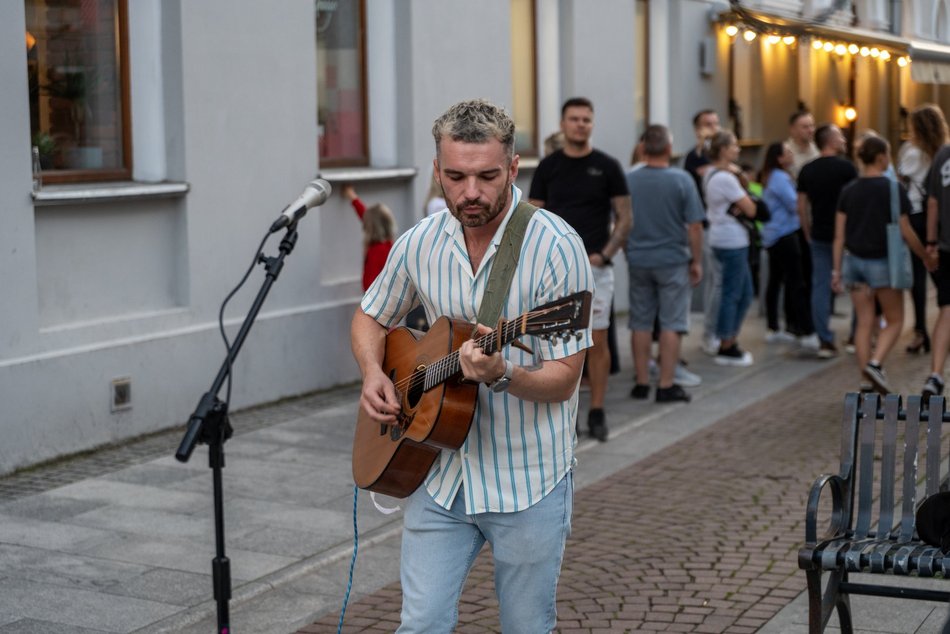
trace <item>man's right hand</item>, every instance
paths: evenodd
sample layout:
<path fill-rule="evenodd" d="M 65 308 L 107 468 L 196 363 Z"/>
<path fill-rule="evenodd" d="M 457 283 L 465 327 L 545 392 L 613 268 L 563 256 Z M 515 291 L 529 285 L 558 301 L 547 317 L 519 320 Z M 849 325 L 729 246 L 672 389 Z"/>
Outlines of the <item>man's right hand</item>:
<path fill-rule="evenodd" d="M 396 422 L 396 417 L 401 409 L 400 401 L 395 388 L 388 376 L 380 369 L 370 373 L 364 378 L 361 392 L 360 405 L 373 420 L 382 424 L 391 424 Z"/>

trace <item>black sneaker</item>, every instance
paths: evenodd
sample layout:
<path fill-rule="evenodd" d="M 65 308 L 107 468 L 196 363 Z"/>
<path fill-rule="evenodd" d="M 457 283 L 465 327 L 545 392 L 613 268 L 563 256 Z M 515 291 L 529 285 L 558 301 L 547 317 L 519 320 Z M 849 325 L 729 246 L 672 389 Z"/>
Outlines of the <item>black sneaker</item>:
<path fill-rule="evenodd" d="M 728 348 L 721 347 L 714 360 L 717 365 L 721 365 L 741 367 L 747 367 L 753 365 L 753 356 L 747 351 L 742 351 L 735 343 Z"/>
<path fill-rule="evenodd" d="M 630 393 L 630 397 L 636 399 L 644 399 L 648 398 L 650 386 L 647 384 L 635 384 Z"/>
<path fill-rule="evenodd" d="M 869 362 L 865 367 L 863 371 L 864 376 L 871 382 L 874 387 L 880 394 L 885 395 L 892 392 L 885 373 L 883 369 L 880 365 L 876 365 Z"/>
<path fill-rule="evenodd" d="M 922 390 L 922 403 L 925 405 L 929 404 L 930 397 L 942 395 L 945 384 L 941 378 L 935 375 L 931 374 L 927 379 Z"/>
<path fill-rule="evenodd" d="M 590 409 L 588 416 L 588 426 L 591 437 L 595 438 L 599 441 L 603 442 L 607 441 L 608 433 L 603 409 Z"/>
<path fill-rule="evenodd" d="M 686 402 L 690 402 L 690 395 L 685 392 L 681 386 L 677 384 L 674 384 L 667 388 L 658 387 L 656 392 L 655 401 L 659 403 L 662 402 L 674 402 L 679 401 Z"/>
<path fill-rule="evenodd" d="M 837 355 L 838 351 L 833 342 L 823 340 L 819 342 L 819 347 L 816 354 L 819 359 L 831 359 Z"/>

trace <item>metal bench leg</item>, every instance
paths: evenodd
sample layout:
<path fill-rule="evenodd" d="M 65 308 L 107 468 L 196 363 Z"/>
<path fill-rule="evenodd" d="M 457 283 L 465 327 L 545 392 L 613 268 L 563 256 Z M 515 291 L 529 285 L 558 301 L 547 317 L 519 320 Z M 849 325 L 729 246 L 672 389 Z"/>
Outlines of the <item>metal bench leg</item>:
<path fill-rule="evenodd" d="M 847 571 L 833 571 L 828 574 L 827 587 L 822 591 L 822 569 L 806 570 L 807 588 L 809 603 L 809 634 L 822 634 L 833 612 L 837 609 L 842 634 L 852 634 L 852 627 L 849 595 L 840 593 L 840 584 L 847 579 Z"/>
<path fill-rule="evenodd" d="M 853 634 L 853 628 L 850 603 L 850 594 L 846 593 L 840 593 L 836 587 L 837 601 L 836 607 L 837 607 L 840 629 L 842 634 Z M 837 585 L 847 581 L 848 573 L 845 571 L 838 572 L 832 573 L 829 585 L 833 582 Z"/>

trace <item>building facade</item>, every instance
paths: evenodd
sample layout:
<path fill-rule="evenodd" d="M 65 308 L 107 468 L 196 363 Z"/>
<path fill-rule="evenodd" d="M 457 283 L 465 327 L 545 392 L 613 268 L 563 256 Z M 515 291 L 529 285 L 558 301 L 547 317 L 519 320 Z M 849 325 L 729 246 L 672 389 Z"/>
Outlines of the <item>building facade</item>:
<path fill-rule="evenodd" d="M 272 220 L 317 175 L 338 186 L 353 182 L 364 201 L 387 203 L 403 230 L 421 217 L 433 161 L 432 120 L 461 98 L 484 97 L 510 108 L 517 120 L 522 169 L 518 184 L 526 190 L 544 138 L 558 128 L 561 101 L 584 94 L 596 104 L 594 144 L 627 165 L 636 139 L 649 121 L 670 125 L 678 154 L 693 144 L 690 118 L 701 106 L 717 109 L 723 121 L 740 128 L 751 161 L 764 143 L 786 137 L 788 114 L 804 104 L 821 120 L 839 120 L 853 107 L 855 128 L 874 128 L 896 143 L 902 139 L 905 113 L 924 100 L 950 106 L 944 83 L 950 27 L 949 0 L 803 0 L 728 2 L 702 0 L 285 0 L 276 4 L 245 0 L 17 0 L 0 4 L 0 74 L 3 79 L 0 160 L 0 259 L 5 304 L 0 313 L 0 474 L 52 458 L 182 424 L 217 373 L 225 354 L 217 323 L 221 301 L 247 270 Z M 348 325 L 360 297 L 362 254 L 360 226 L 346 202 L 336 195 L 299 222 L 299 238 L 233 368 L 232 409 L 355 381 L 359 375 L 349 351 Z M 232 338 L 264 277 L 259 264 L 224 314 L 226 330 Z M 279 233 L 264 246 L 265 255 L 276 255 Z M 626 294 L 618 291 L 617 309 L 625 310 Z M 876 57 L 860 55 L 863 46 L 879 50 Z"/>

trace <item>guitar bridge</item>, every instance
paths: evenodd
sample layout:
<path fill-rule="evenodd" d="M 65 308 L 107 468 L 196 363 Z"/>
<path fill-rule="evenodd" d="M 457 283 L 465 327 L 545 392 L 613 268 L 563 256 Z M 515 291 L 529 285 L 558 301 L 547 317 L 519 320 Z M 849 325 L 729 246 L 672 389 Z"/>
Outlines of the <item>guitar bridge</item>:
<path fill-rule="evenodd" d="M 381 424 L 380 435 L 383 436 L 388 432 L 391 440 L 396 441 L 404 434 L 414 419 L 416 413 L 408 414 L 402 411 L 397 416 L 397 421 L 391 425 Z"/>

